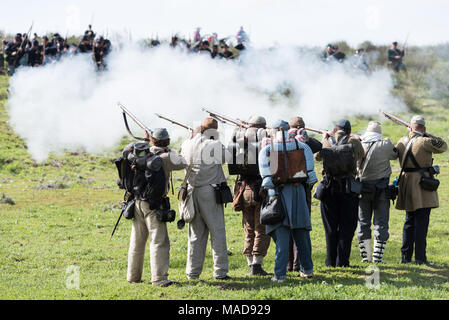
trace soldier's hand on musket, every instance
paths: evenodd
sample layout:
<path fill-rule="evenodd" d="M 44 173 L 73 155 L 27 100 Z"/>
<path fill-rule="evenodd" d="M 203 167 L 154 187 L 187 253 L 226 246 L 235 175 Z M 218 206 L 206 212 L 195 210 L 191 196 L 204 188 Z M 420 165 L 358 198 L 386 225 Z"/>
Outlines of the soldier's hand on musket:
<path fill-rule="evenodd" d="M 323 132 L 322 134 L 323 140 L 328 139 L 330 136 L 328 132 Z"/>

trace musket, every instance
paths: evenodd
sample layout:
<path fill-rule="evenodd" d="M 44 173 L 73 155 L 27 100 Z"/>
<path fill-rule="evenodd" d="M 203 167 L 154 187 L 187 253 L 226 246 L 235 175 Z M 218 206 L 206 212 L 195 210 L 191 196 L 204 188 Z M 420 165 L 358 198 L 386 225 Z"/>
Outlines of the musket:
<path fill-rule="evenodd" d="M 31 33 L 34 23 L 34 21 L 32 21 L 32 23 L 27 33 L 27 35 L 25 39 L 22 42 L 18 50 L 17 51 L 15 59 L 13 63 L 13 66 L 16 67 L 17 65 L 19 55 L 19 51 L 22 51 L 26 46 L 29 40 L 29 37 Z"/>
<path fill-rule="evenodd" d="M 172 123 L 173 124 L 177 125 L 186 129 L 193 132 L 195 130 L 192 127 L 188 126 L 173 120 L 163 116 L 157 113 L 155 115 L 160 118 Z"/>
<path fill-rule="evenodd" d="M 124 105 L 119 102 L 117 104 L 122 110 L 125 126 L 129 134 L 134 138 L 138 140 L 148 141 L 148 139 L 135 136 L 131 131 L 129 127 L 127 119 L 127 115 L 142 129 L 152 135 L 153 131 L 147 127 L 132 114 Z"/>
<path fill-rule="evenodd" d="M 312 128 L 305 127 L 304 129 L 307 131 L 315 132 L 316 133 L 323 134 L 325 133 L 329 135 L 330 136 L 334 136 L 334 134 L 325 130 L 316 129 Z"/>
<path fill-rule="evenodd" d="M 392 114 L 382 111 L 381 112 L 385 117 L 394 122 L 398 124 L 406 127 L 409 128 L 412 126 L 407 122 L 397 117 Z"/>
<path fill-rule="evenodd" d="M 403 45 L 402 56 L 402 58 L 405 54 L 406 47 L 410 33 L 409 31 L 408 33 L 405 40 Z"/>
<path fill-rule="evenodd" d="M 109 240 L 111 240 L 113 235 L 115 232 L 120 221 L 122 216 L 123 216 L 124 211 L 126 207 L 126 206 L 124 203 L 123 206 L 121 210 L 121 212 L 117 221 L 111 235 Z"/>
<path fill-rule="evenodd" d="M 381 112 L 385 117 L 394 122 L 397 124 L 404 126 L 410 129 L 411 128 L 411 124 L 397 117 L 392 114 L 382 111 Z M 434 136 L 428 133 L 424 133 L 424 135 L 430 137 L 434 137 Z"/>
<path fill-rule="evenodd" d="M 241 122 L 224 116 L 212 111 L 202 108 L 203 111 L 207 113 L 209 113 L 210 116 L 220 122 L 225 123 L 229 123 L 237 126 L 241 128 L 249 128 L 249 126 Z"/>

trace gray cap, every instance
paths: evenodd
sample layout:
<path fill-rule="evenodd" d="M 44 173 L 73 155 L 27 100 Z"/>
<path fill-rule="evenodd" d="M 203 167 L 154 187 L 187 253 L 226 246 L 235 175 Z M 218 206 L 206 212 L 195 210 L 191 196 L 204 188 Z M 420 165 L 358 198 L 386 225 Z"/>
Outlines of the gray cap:
<path fill-rule="evenodd" d="M 248 121 L 248 122 L 250 125 L 259 126 L 266 126 L 266 119 L 264 117 L 260 116 L 251 116 Z"/>
<path fill-rule="evenodd" d="M 375 121 L 370 121 L 368 125 L 366 131 L 367 132 L 374 132 L 380 134 L 382 134 L 382 130 L 381 125 L 379 122 Z"/>
<path fill-rule="evenodd" d="M 153 138 L 159 140 L 166 140 L 170 138 L 168 132 L 165 128 L 157 128 L 153 130 L 152 136 Z"/>
<path fill-rule="evenodd" d="M 424 117 L 417 115 L 415 116 L 411 119 L 411 124 L 417 124 L 425 126 L 425 121 Z"/>

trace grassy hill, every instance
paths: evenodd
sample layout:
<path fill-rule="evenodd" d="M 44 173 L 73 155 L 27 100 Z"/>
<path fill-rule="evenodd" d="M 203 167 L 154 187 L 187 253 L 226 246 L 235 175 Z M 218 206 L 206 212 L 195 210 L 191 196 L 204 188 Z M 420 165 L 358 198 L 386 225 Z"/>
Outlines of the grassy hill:
<path fill-rule="evenodd" d="M 8 77 L 0 76 L 0 197 L 4 194 L 0 204 L 0 299 L 246 299 L 449 299 L 449 217 L 449 153 L 435 156 L 435 162 L 441 166 L 440 208 L 432 210 L 428 240 L 428 258 L 436 264 L 432 266 L 403 265 L 399 263 L 404 212 L 392 209 L 390 213 L 390 236 L 385 255 L 386 264 L 378 266 L 381 284 L 379 290 L 365 286 L 368 265 L 361 263 L 356 237 L 354 237 L 350 268 L 328 268 L 324 266 L 326 244 L 319 209 L 319 202 L 314 199 L 312 213 L 312 251 L 316 278 L 309 280 L 302 279 L 292 272 L 285 283 L 275 284 L 267 278 L 245 276 L 249 271 L 242 253 L 244 237 L 240 213 L 234 211 L 228 206 L 225 210 L 228 249 L 233 253 L 228 260 L 232 281 L 225 283 L 215 281 L 212 276 L 212 258 L 209 244 L 201 280 L 188 281 L 185 276 L 187 245 L 187 229 L 178 230 L 175 223 L 168 224 L 171 245 L 169 274 L 171 279 L 181 283 L 167 288 L 158 288 L 151 285 L 148 251 L 145 258 L 144 283 L 130 285 L 126 280 L 127 256 L 131 223 L 123 218 L 114 237 L 109 241 L 110 234 L 118 216 L 123 193 L 116 186 L 116 171 L 113 161 L 119 152 L 98 156 L 81 153 L 67 153 L 62 156 L 51 156 L 45 163 L 37 164 L 26 151 L 26 143 L 16 135 L 8 124 L 8 115 L 4 106 L 7 99 Z M 414 96 L 414 104 L 426 118 L 430 132 L 448 139 L 449 121 L 444 99 L 437 99 L 426 91 L 420 96 Z M 384 134 L 395 142 L 406 133 L 406 129 L 386 121 L 383 125 Z M 68 289 L 66 285 L 70 278 L 71 265 L 79 268 L 80 289 Z M 264 266 L 267 271 L 274 272 L 274 245 L 272 241 Z M 414 92 L 411 77 L 398 79 L 404 87 L 396 93 L 403 96 L 407 90 Z M 354 131 L 362 132 L 370 119 L 353 119 Z M 183 173 L 175 174 L 175 191 L 179 185 Z M 176 200 L 172 197 L 172 207 L 177 208 Z M 411 118 L 411 113 L 400 115 L 407 119 Z M 396 162 L 393 177 L 399 173 Z"/>

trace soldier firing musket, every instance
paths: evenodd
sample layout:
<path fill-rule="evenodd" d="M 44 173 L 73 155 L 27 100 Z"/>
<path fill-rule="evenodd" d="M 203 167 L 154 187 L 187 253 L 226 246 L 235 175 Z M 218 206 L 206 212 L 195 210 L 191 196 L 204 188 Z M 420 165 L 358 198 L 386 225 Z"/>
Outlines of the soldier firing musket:
<path fill-rule="evenodd" d="M 129 134 L 134 138 L 138 140 L 149 141 L 148 138 L 144 138 L 135 136 L 131 131 L 129 127 L 127 119 L 127 115 L 142 129 L 152 135 L 153 131 L 147 127 L 132 114 L 124 105 L 119 102 L 116 104 L 122 109 L 125 126 Z"/>
<path fill-rule="evenodd" d="M 245 128 L 246 129 L 250 127 L 248 125 L 243 123 L 239 120 L 234 120 L 228 117 L 224 116 L 212 111 L 202 108 L 202 110 L 209 114 L 211 117 L 222 123 L 226 123 L 235 125 L 241 128 Z"/>

